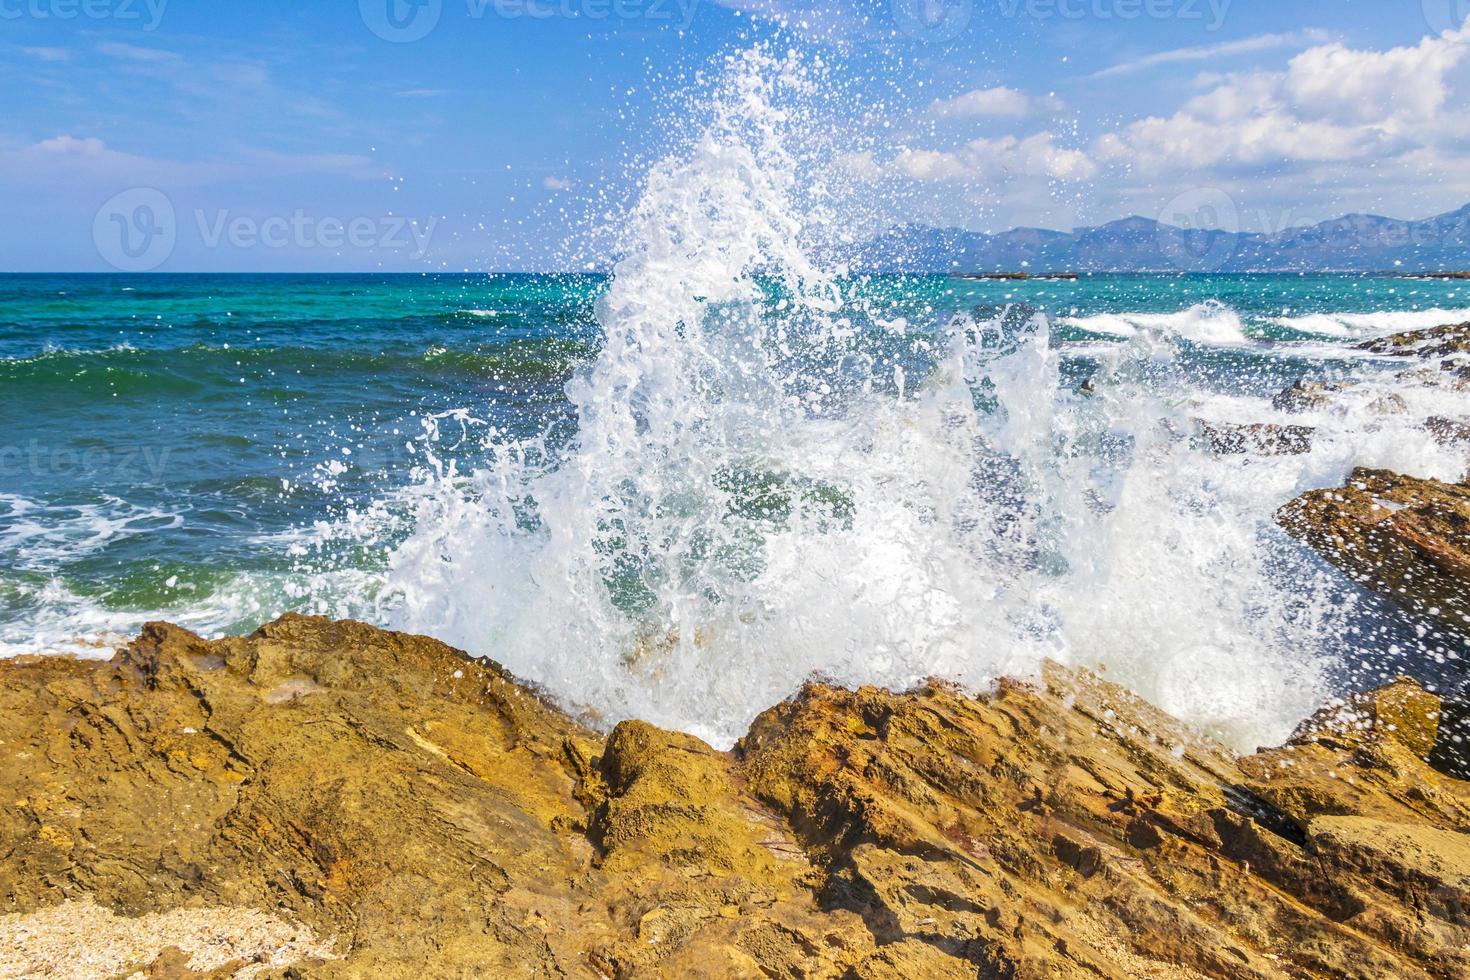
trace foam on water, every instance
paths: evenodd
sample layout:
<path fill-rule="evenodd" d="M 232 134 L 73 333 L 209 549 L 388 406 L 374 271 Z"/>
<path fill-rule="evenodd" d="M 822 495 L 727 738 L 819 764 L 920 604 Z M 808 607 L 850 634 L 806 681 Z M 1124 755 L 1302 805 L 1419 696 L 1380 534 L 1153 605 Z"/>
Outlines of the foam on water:
<path fill-rule="evenodd" d="M 797 60 L 756 50 L 733 60 L 704 129 L 687 150 L 655 166 L 623 233 L 623 256 L 597 313 L 606 337 L 600 358 L 568 386 L 580 431 L 566 450 L 506 439 L 491 465 L 463 471 L 427 430 L 428 482 L 415 531 L 393 554 L 388 589 L 401 598 L 394 625 L 435 635 L 501 662 L 602 722 L 635 715 L 728 745 L 755 715 L 813 676 L 902 688 L 934 675 L 981 687 L 1003 675 L 1034 676 L 1046 656 L 1096 667 L 1179 715 L 1243 747 L 1280 738 L 1325 696 L 1326 665 L 1350 604 L 1337 583 L 1272 525 L 1273 510 L 1322 474 L 1318 463 L 1216 459 L 1183 435 L 1199 397 L 1175 376 L 1176 338 L 1229 346 L 1245 340 L 1237 316 L 1216 304 L 1175 316 L 1125 315 L 1134 339 L 1108 349 L 1090 396 L 1065 390 L 1046 322 L 857 320 L 839 258 L 843 209 L 821 190 L 825 158 L 794 110 L 823 80 Z"/>
<path fill-rule="evenodd" d="M 89 658 L 107 658 L 134 637 L 146 622 L 166 620 L 208 637 L 237 633 L 288 608 L 333 618 L 378 619 L 385 613 L 374 603 L 381 587 L 381 575 L 368 571 L 340 569 L 327 573 L 237 573 L 202 596 L 186 587 L 179 589 L 175 601 L 147 607 L 114 605 L 106 596 L 82 594 L 57 578 L 0 583 L 0 615 L 12 607 L 24 607 L 25 617 L 0 616 L 0 658 L 32 654 L 68 654 Z"/>
<path fill-rule="evenodd" d="M 186 526 L 191 514 L 187 505 L 167 510 L 142 506 L 114 497 L 78 504 L 45 503 L 13 494 L 0 494 L 0 561 L 9 574 L 0 583 L 0 657 L 61 652 L 86 657 L 108 657 L 150 620 L 168 620 L 210 637 L 240 631 L 290 608 L 337 618 L 382 619 L 386 614 L 378 603 L 383 579 L 377 571 L 329 565 L 319 557 L 323 549 L 337 542 L 381 540 L 391 535 L 407 507 L 389 513 L 384 502 L 359 510 L 350 509 L 339 519 L 278 536 L 262 536 L 255 541 L 283 555 L 310 559 L 284 570 L 236 570 L 222 576 L 204 574 L 204 581 L 192 581 L 201 570 L 155 565 L 151 575 L 153 602 L 116 602 L 116 580 L 103 584 L 87 574 L 88 587 L 57 572 L 90 562 L 99 564 L 97 555 L 149 536 L 166 536 Z"/>
<path fill-rule="evenodd" d="M 1305 315 L 1274 318 L 1271 323 L 1303 334 L 1346 339 L 1365 339 L 1448 324 L 1470 321 L 1470 309 L 1448 309 L 1434 308 L 1430 310 L 1314 313 Z"/>
<path fill-rule="evenodd" d="M 180 512 L 138 506 L 116 497 L 106 496 L 99 501 L 69 505 L 46 503 L 7 493 L 0 493 L 0 558 L 12 569 L 44 569 L 63 559 L 72 559 L 95 552 L 119 540 L 178 527 L 183 519 Z"/>
<path fill-rule="evenodd" d="M 1177 337 L 1208 346 L 1234 346 L 1248 343 L 1241 318 L 1237 312 L 1217 301 L 1208 301 L 1171 314 L 1124 312 L 1065 318 L 1059 321 L 1062 325 L 1093 334 L 1127 338 L 1144 333 L 1167 337 Z"/>

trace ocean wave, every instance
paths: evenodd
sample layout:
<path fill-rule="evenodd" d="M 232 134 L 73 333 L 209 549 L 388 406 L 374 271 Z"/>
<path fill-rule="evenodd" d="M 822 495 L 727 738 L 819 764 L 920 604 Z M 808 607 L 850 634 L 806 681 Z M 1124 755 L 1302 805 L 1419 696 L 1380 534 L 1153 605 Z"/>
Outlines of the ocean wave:
<path fill-rule="evenodd" d="M 28 365 L 77 360 L 92 357 L 105 357 L 109 355 L 137 352 L 137 348 L 129 343 L 124 342 L 97 348 L 70 348 L 48 344 L 45 349 L 35 354 L 6 356 L 0 357 L 0 369 L 10 366 L 20 367 Z"/>
<path fill-rule="evenodd" d="M 170 511 L 134 504 L 115 496 L 104 496 L 95 502 L 64 504 L 37 501 L 16 494 L 0 493 L 0 562 L 15 569 L 46 569 L 96 553 L 123 539 L 175 529 L 183 525 L 185 509 Z"/>
<path fill-rule="evenodd" d="M 1175 313 L 1120 312 L 1061 318 L 1058 322 L 1063 326 L 1095 335 L 1131 338 L 1144 333 L 1182 338 L 1205 346 L 1241 346 L 1249 343 L 1242 318 L 1235 310 L 1217 301 L 1207 301 Z"/>
<path fill-rule="evenodd" d="M 1345 312 L 1327 312 L 1271 318 L 1268 323 L 1302 334 L 1329 338 L 1362 339 L 1449 324 L 1470 321 L 1470 309 L 1435 309 L 1411 311 Z"/>
<path fill-rule="evenodd" d="M 280 372 L 343 373 L 421 377 L 425 370 L 506 380 L 548 381 L 562 377 L 595 355 L 595 349 L 587 343 L 557 338 L 521 338 L 469 349 L 454 349 L 437 345 L 422 349 L 376 351 L 345 348 L 294 346 L 261 347 L 199 344 L 173 348 L 139 348 L 125 344 L 93 349 L 53 349 L 35 355 L 0 360 L 0 380 L 8 384 L 65 384 L 69 386 L 89 379 L 107 385 L 110 391 L 147 383 L 183 390 L 217 382 L 221 376 L 235 381 L 244 366 Z"/>
<path fill-rule="evenodd" d="M 56 383 L 55 404 L 83 392 L 209 385 L 205 398 L 267 401 L 257 386 L 240 399 L 240 377 L 299 374 L 323 397 L 280 425 L 330 423 L 350 443 L 282 497 L 268 478 L 200 474 L 186 510 L 132 508 L 120 499 L 74 508 L 0 496 L 0 651 L 100 642 L 163 616 L 207 634 L 246 629 L 289 608 L 368 620 L 432 634 L 501 662 L 562 700 L 611 721 L 636 716 L 729 745 L 753 717 L 813 676 L 900 688 L 937 676 L 979 688 L 1002 676 L 1036 676 L 1047 658 L 1090 666 L 1239 747 L 1277 741 L 1321 701 L 1349 642 L 1359 663 L 1372 642 L 1353 633 L 1355 591 L 1275 527 L 1273 513 L 1305 487 L 1335 485 L 1353 464 L 1379 465 L 1435 475 L 1463 473 L 1464 453 L 1435 443 L 1422 418 L 1456 410 L 1449 389 L 1395 390 L 1407 382 L 1370 359 L 1320 366 L 1309 351 L 1347 348 L 1331 333 L 1276 345 L 1251 340 L 1268 321 L 1215 301 L 1167 312 L 1074 313 L 1053 330 L 1029 308 L 954 309 L 930 281 L 917 284 L 897 317 L 856 302 L 839 258 L 855 222 L 827 186 L 843 129 L 821 119 L 823 76 L 799 58 L 758 50 L 736 57 L 689 149 L 656 165 L 611 252 L 623 257 L 596 310 L 601 346 L 556 339 L 484 340 L 505 322 L 560 322 L 528 312 L 547 298 L 505 299 L 505 321 L 479 329 L 475 293 L 414 308 L 434 312 L 311 333 L 288 292 L 276 303 L 291 319 L 249 333 L 255 346 L 204 343 L 171 349 L 60 351 L 0 366 L 0 383 Z M 1287 421 L 1270 396 L 1306 370 L 1385 375 L 1290 420 L 1315 427 L 1310 452 L 1276 458 L 1216 455 L 1186 434 L 1192 421 Z M 349 483 L 346 451 L 388 432 L 354 411 L 370 385 L 416 409 L 425 436 L 391 430 L 413 461 L 408 487 Z M 253 499 L 280 499 L 282 518 L 231 522 L 227 553 L 183 558 L 172 547 L 107 549 L 116 542 L 204 523 L 212 506 L 249 515 Z M 576 434 L 543 431 L 477 380 L 532 377 L 528 390 L 564 393 Z M 400 378 L 495 403 L 425 416 L 423 391 Z M 1109 303 L 1182 306 L 1201 294 L 1152 291 Z M 1060 354 L 1098 354 L 1086 385 Z M 1290 307 L 1253 298 L 1240 307 L 1277 313 Z"/>
<path fill-rule="evenodd" d="M 840 134 L 808 100 L 834 105 L 821 70 L 759 48 L 733 58 L 690 149 L 654 166 L 613 250 L 622 257 L 597 311 L 605 342 L 595 362 L 565 387 L 579 431 L 550 464 L 536 442 L 507 443 L 492 465 L 461 468 L 436 458 L 409 537 L 391 551 L 387 588 L 402 599 L 390 622 L 490 657 L 609 721 L 635 716 L 728 746 L 758 713 L 816 673 L 844 684 L 907 687 L 934 675 L 979 688 L 1003 676 L 1036 676 L 1047 657 L 1098 667 L 1162 707 L 1242 746 L 1280 739 L 1322 699 L 1327 650 L 1343 633 L 1341 597 L 1294 543 L 1270 532 L 1272 512 L 1291 497 L 1300 473 L 1277 467 L 1264 478 L 1172 437 L 1169 424 L 1187 393 L 1152 344 L 1118 345 L 1086 397 L 1072 396 L 1046 322 L 947 313 L 904 357 L 868 343 L 825 256 L 840 254 L 852 220 L 821 193 Z M 1236 311 L 1216 302 L 1169 314 L 1121 314 L 1067 324 L 1085 334 L 1161 334 L 1209 347 L 1249 344 Z M 780 283 L 780 302 L 771 308 L 769 282 Z"/>
<path fill-rule="evenodd" d="M 28 579 L 0 573 L 0 614 L 7 607 L 23 608 L 24 616 L 7 617 L 0 615 L 0 658 L 40 654 L 73 656 L 85 659 L 104 659 L 111 656 L 147 619 L 109 609 L 95 598 L 75 592 L 54 576 Z"/>
<path fill-rule="evenodd" d="M 203 587 L 179 580 L 189 572 L 167 567 L 154 573 L 157 580 L 142 601 L 122 601 L 115 591 L 82 588 L 59 575 L 0 571 L 0 658 L 32 654 L 66 654 L 86 658 L 104 659 L 135 636 L 147 621 L 168 620 L 208 638 L 245 633 L 288 610 L 343 619 L 383 621 L 387 615 L 381 603 L 382 575 L 368 570 L 340 569 L 329 571 L 262 571 L 234 573 Z"/>

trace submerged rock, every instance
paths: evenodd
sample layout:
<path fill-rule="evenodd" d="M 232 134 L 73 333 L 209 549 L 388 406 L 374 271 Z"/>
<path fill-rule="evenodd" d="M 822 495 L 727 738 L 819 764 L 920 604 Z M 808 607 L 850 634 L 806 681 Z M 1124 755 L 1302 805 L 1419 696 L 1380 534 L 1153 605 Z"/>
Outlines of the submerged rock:
<path fill-rule="evenodd" d="M 1470 420 L 1448 418 L 1440 416 L 1432 416 L 1425 420 L 1424 427 L 1439 444 L 1448 447 L 1470 445 Z"/>
<path fill-rule="evenodd" d="M 1357 344 L 1357 349 L 1390 356 L 1417 357 L 1422 359 L 1449 358 L 1458 355 L 1470 355 L 1470 323 L 1443 325 L 1425 329 L 1403 332 Z"/>
<path fill-rule="evenodd" d="M 1218 455 L 1250 455 L 1267 456 L 1300 455 L 1311 451 L 1315 429 L 1309 426 L 1281 425 L 1261 423 L 1251 424 L 1235 424 L 1198 421 L 1201 433 L 1209 450 Z"/>
<path fill-rule="evenodd" d="M 1356 469 L 1342 488 L 1308 492 L 1278 511 L 1278 523 L 1353 578 L 1413 612 L 1429 615 L 1462 635 L 1470 635 L 1470 486 L 1406 477 L 1384 470 Z"/>
<path fill-rule="evenodd" d="M 1358 344 L 1359 349 L 1387 356 L 1400 357 L 1412 357 L 1425 361 L 1439 361 L 1437 365 L 1421 369 L 1431 374 L 1422 379 L 1423 383 L 1434 385 L 1445 385 L 1462 391 L 1470 381 L 1470 323 L 1459 323 L 1400 333 Z M 1419 372 L 1404 372 L 1403 377 L 1415 377 Z"/>
<path fill-rule="evenodd" d="M 1402 414 L 1409 410 L 1408 404 L 1402 395 L 1395 392 L 1390 392 L 1379 395 L 1367 405 L 1367 411 L 1373 414 L 1382 416 Z"/>
<path fill-rule="evenodd" d="M 1405 332 L 1358 343 L 1356 349 L 1389 357 L 1414 358 L 1428 363 L 1398 373 L 1395 378 L 1401 383 L 1418 387 L 1432 387 L 1462 390 L 1470 383 L 1470 322 Z M 1358 382 L 1313 380 L 1304 377 L 1272 397 L 1272 406 L 1279 411 L 1295 414 L 1329 409 L 1347 393 L 1360 389 Z M 1398 392 L 1383 392 L 1365 406 L 1366 410 L 1375 415 L 1397 415 L 1409 410 L 1409 403 Z"/>
<path fill-rule="evenodd" d="M 1004 683 L 984 697 L 933 684 L 909 693 L 812 685 L 760 717 L 731 754 L 637 721 L 620 724 L 605 738 L 582 727 L 498 668 L 433 641 L 356 625 L 290 615 L 249 637 L 207 642 L 173 626 L 153 625 L 109 663 L 33 657 L 0 664 L 0 731 L 9 763 L 0 772 L 0 975 L 66 976 L 37 950 L 118 945 L 118 921 L 133 922 L 124 969 L 171 975 L 494 977 L 1470 977 L 1468 897 L 1470 786 L 1436 772 L 1422 759 L 1437 736 L 1438 699 L 1407 682 L 1323 713 L 1285 748 L 1240 760 L 1119 688 L 1086 673 L 1050 666 L 1038 684 Z M 108 923 L 106 933 L 79 940 L 81 914 Z"/>
<path fill-rule="evenodd" d="M 1345 383 L 1331 383 L 1303 378 L 1274 396 L 1272 400 L 1273 407 L 1279 411 L 1295 414 L 1324 409 L 1330 406 L 1338 395 L 1350 386 Z"/>
<path fill-rule="evenodd" d="M 1276 410 L 1291 414 L 1299 414 L 1331 408 L 1344 393 L 1362 390 L 1356 382 L 1333 382 L 1311 381 L 1303 379 L 1274 396 L 1271 404 Z M 1372 414 L 1382 416 L 1401 414 L 1409 410 L 1409 405 L 1402 395 L 1395 392 L 1386 392 L 1375 397 L 1363 407 Z M 1439 379 L 1436 374 L 1432 382 L 1427 379 L 1418 379 L 1421 384 L 1437 383 Z M 1401 380 L 1410 380 L 1410 372 L 1398 375 Z M 1306 427 L 1289 426 L 1283 428 L 1298 429 Z"/>

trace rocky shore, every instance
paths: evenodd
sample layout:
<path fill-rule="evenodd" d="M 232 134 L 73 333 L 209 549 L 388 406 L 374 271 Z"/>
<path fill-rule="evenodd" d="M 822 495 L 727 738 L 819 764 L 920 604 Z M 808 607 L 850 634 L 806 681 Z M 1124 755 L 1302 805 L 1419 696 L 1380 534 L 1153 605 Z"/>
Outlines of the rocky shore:
<path fill-rule="evenodd" d="M 1283 746 L 1238 757 L 1097 675 L 1052 664 L 1038 680 L 968 693 L 937 682 L 906 693 L 811 684 L 761 715 L 730 753 L 635 720 L 594 733 L 499 667 L 433 641 L 353 623 L 289 615 L 246 637 L 207 641 L 171 624 L 152 624 L 108 662 L 36 657 L 0 663 L 0 977 L 434 977 L 1133 978 L 1470 977 L 1470 785 L 1447 774 L 1466 771 L 1470 746 L 1447 720 L 1464 709 L 1406 678 L 1322 709 Z M 1470 487 L 1360 469 L 1340 488 L 1308 493 L 1279 512 L 1280 524 L 1366 588 L 1461 639 L 1470 634 Z M 1204 430 L 1218 453 L 1305 452 L 1309 428 L 1215 425 Z M 1388 345 L 1458 373 L 1467 334 L 1457 328 Z"/>
<path fill-rule="evenodd" d="M 428 639 L 291 614 L 248 637 L 207 642 L 175 626 L 152 625 L 108 663 L 37 657 L 0 664 L 0 733 L 8 763 L 0 773 L 0 976 L 1013 977 L 1470 977 L 1470 788 L 1426 763 L 1437 742 L 1439 700 L 1409 680 L 1323 711 L 1283 747 L 1238 759 L 1097 676 L 1052 666 L 1041 680 L 974 697 L 938 684 L 903 694 L 812 685 L 762 715 L 732 753 L 638 722 L 621 723 L 605 738 L 585 729 L 499 669 Z"/>
<path fill-rule="evenodd" d="M 1278 513 L 1278 522 L 1358 582 L 1385 595 L 1415 613 L 1427 614 L 1463 635 L 1470 635 L 1470 485 L 1417 479 L 1379 470 L 1357 469 L 1343 487 L 1306 493 Z"/>

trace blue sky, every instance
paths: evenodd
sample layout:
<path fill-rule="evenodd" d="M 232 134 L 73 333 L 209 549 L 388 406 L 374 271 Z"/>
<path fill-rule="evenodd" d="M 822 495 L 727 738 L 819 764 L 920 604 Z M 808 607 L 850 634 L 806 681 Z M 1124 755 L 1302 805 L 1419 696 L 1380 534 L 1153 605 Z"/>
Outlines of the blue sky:
<path fill-rule="evenodd" d="M 1461 0 L 786 0 L 0 0 L 0 84 L 7 94 L 0 122 L 0 270 L 105 270 L 116 266 L 176 270 L 481 270 L 566 264 L 562 242 L 631 190 L 641 159 L 667 143 L 679 102 L 716 57 L 784 25 L 795 44 L 829 62 L 842 84 L 832 118 L 870 130 L 869 150 L 833 161 L 870 187 L 886 218 L 995 230 L 1019 224 L 1069 228 L 1124 216 L 1219 215 L 1223 225 L 1268 230 L 1361 210 L 1414 218 L 1470 202 L 1470 4 Z M 120 255 L 108 236 L 155 234 L 169 217 L 166 250 Z"/>

